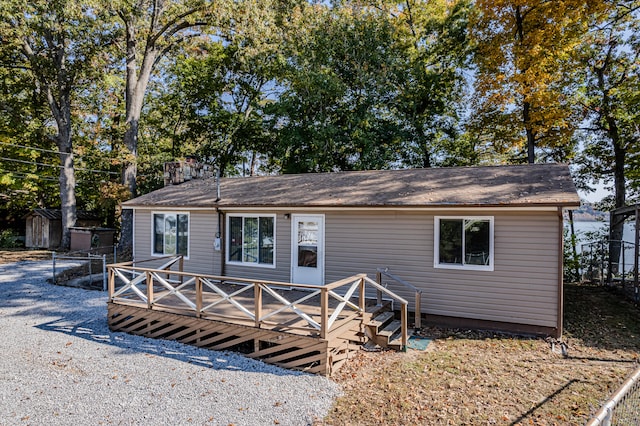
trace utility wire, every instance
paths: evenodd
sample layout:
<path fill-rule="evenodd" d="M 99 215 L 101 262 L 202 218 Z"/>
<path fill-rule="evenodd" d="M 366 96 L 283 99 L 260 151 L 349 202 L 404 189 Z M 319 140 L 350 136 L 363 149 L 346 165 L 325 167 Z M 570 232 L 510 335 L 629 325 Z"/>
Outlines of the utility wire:
<path fill-rule="evenodd" d="M 34 150 L 42 152 L 46 152 L 65 155 L 74 155 L 74 153 L 69 153 L 61 152 L 56 150 L 52 150 L 41 148 L 22 145 L 10 143 L 8 142 L 0 142 L 0 143 L 4 145 L 22 148 L 27 149 Z"/>
<path fill-rule="evenodd" d="M 25 173 L 7 170 L 0 169 L 0 173 L 5 173 L 10 174 L 12 178 L 23 180 L 42 180 L 54 182 L 58 182 L 60 180 L 54 177 L 48 176 L 42 176 L 34 174 Z M 95 184 L 98 182 L 84 179 L 76 179 L 76 183 L 84 183 Z"/>
<path fill-rule="evenodd" d="M 0 170 L 0 172 L 11 174 L 11 176 L 16 178 L 25 180 L 28 179 L 39 180 L 54 181 L 58 181 L 58 179 L 56 178 L 32 174 L 32 175 L 24 173 L 16 172 L 14 171 Z"/>
<path fill-rule="evenodd" d="M 5 157 L 0 157 L 0 160 L 15 162 L 26 164 L 44 166 L 48 167 L 52 167 L 62 169 L 65 167 L 61 165 L 55 165 L 37 162 L 32 161 L 22 160 Z M 89 172 L 104 173 L 114 175 L 120 175 L 120 172 L 117 172 L 101 170 L 90 169 L 74 167 L 74 171 L 82 171 Z"/>

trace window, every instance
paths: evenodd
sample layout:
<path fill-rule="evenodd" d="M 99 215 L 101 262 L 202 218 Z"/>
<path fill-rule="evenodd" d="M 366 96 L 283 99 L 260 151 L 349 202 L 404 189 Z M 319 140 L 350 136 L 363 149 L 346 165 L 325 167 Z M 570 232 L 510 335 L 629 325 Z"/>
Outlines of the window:
<path fill-rule="evenodd" d="M 153 213 L 153 255 L 182 255 L 188 258 L 189 226 L 189 214 L 164 213 Z"/>
<path fill-rule="evenodd" d="M 229 263 L 239 263 L 258 266 L 275 266 L 274 258 L 275 236 L 275 216 L 230 215 L 228 218 L 228 243 L 227 250 L 228 254 L 227 259 Z"/>
<path fill-rule="evenodd" d="M 493 217 L 472 217 L 468 218 L 452 217 L 435 217 L 434 267 L 441 268 L 484 270 L 493 270 Z"/>

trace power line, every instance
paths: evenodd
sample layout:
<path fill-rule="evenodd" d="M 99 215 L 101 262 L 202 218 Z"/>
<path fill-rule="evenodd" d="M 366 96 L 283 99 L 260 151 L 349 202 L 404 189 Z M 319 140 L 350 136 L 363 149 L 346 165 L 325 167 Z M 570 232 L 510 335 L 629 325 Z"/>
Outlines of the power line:
<path fill-rule="evenodd" d="M 23 160 L 16 159 L 5 157 L 0 157 L 0 160 L 15 162 L 32 165 L 36 165 L 48 167 L 52 167 L 61 169 L 65 167 L 61 165 L 55 165 L 38 162 Z M 117 172 L 101 170 L 90 169 L 74 167 L 74 171 L 80 171 L 100 173 L 104 173 L 114 175 L 120 175 L 120 172 Z"/>
<path fill-rule="evenodd" d="M 13 171 L 4 170 L 0 170 L 0 172 L 7 173 L 11 174 L 11 176 L 16 178 L 25 180 L 28 179 L 39 180 L 54 181 L 58 181 L 58 179 L 56 178 L 31 174 L 22 173 Z"/>
<path fill-rule="evenodd" d="M 16 144 L 5 142 L 0 142 L 0 144 L 16 147 L 27 149 L 30 149 L 43 152 L 47 152 L 65 155 L 75 155 L 72 153 L 62 153 L 58 151 Z M 64 166 L 59 166 L 36 162 L 29 162 L 25 160 L 21 160 L 8 158 L 4 157 L 0 157 L 1 160 L 20 162 L 25 164 L 38 165 L 49 167 L 53 167 L 64 168 Z M 103 173 L 107 173 L 113 175 L 120 175 L 120 172 L 104 171 L 103 170 L 87 169 L 74 167 L 74 171 L 81 171 Z M 156 176 L 153 174 L 148 174 L 144 175 L 136 175 L 139 177 L 151 177 Z M 79 155 L 76 155 L 76 158 L 80 159 L 84 157 Z"/>
<path fill-rule="evenodd" d="M 42 176 L 34 174 L 25 173 L 7 170 L 0 169 L 0 172 L 5 173 L 11 174 L 11 177 L 22 180 L 44 180 L 54 182 L 58 182 L 59 180 L 58 178 L 47 176 Z M 76 183 L 85 183 L 94 184 L 98 182 L 85 179 L 76 179 Z"/>
<path fill-rule="evenodd" d="M 69 153 L 61 152 L 57 150 L 50 150 L 42 148 L 28 146 L 10 143 L 8 142 L 0 142 L 1 144 L 16 147 L 44 152 L 48 152 L 57 154 L 68 155 L 74 155 L 73 153 Z"/>

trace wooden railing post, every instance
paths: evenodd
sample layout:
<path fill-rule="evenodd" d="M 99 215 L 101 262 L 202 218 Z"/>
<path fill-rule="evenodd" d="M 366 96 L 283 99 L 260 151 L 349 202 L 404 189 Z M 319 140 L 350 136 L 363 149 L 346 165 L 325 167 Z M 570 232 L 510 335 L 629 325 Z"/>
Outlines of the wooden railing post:
<path fill-rule="evenodd" d="M 363 316 L 366 311 L 365 289 L 365 282 L 364 278 L 360 278 L 359 289 L 359 307 Z"/>
<path fill-rule="evenodd" d="M 109 267 L 108 272 L 108 298 L 110 301 L 113 297 L 114 292 L 115 294 L 115 273 L 113 267 Z"/>
<path fill-rule="evenodd" d="M 401 308 L 401 322 L 402 344 L 402 350 L 405 351 L 407 350 L 408 337 L 407 322 L 407 315 L 408 309 L 407 304 L 402 303 Z"/>
<path fill-rule="evenodd" d="M 382 292 L 379 290 L 377 290 L 377 306 L 381 306 L 382 304 Z M 376 275 L 376 281 L 381 287 L 382 285 L 382 274 L 379 270 Z"/>
<path fill-rule="evenodd" d="M 328 334 L 328 326 L 329 314 L 328 310 L 329 306 L 329 296 L 327 288 L 321 288 L 321 313 L 320 332 L 320 336 L 322 339 L 326 339 Z"/>
<path fill-rule="evenodd" d="M 262 310 L 262 287 L 260 283 L 254 283 L 254 307 L 255 323 L 255 327 L 260 328 L 261 324 Z"/>
<path fill-rule="evenodd" d="M 179 263 L 179 272 L 182 273 L 184 270 L 184 256 L 180 256 Z M 184 276 L 181 274 L 180 275 L 180 283 L 182 284 L 184 281 Z"/>
<path fill-rule="evenodd" d="M 414 326 L 416 329 L 421 328 L 421 293 L 416 291 L 415 296 L 415 321 Z"/>
<path fill-rule="evenodd" d="M 195 279 L 196 301 L 196 317 L 198 318 L 202 317 L 201 316 L 203 301 L 203 289 L 202 280 L 199 276 Z"/>
<path fill-rule="evenodd" d="M 146 276 L 147 296 L 147 305 L 148 309 L 152 309 L 152 304 L 154 296 L 153 287 L 153 278 L 151 272 L 147 271 L 145 271 Z"/>

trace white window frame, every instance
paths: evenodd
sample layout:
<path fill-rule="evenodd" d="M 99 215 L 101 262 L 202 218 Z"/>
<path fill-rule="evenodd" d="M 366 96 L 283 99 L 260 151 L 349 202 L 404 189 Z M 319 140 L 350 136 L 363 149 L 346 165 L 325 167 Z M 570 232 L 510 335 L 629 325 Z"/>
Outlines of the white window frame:
<path fill-rule="evenodd" d="M 277 214 L 272 214 L 230 213 L 226 215 L 225 242 L 225 264 L 260 268 L 276 269 L 276 253 L 277 243 L 276 245 Z M 257 218 L 259 223 L 259 218 L 273 218 L 273 263 L 271 264 L 253 262 L 235 261 L 229 259 L 231 242 L 230 239 L 230 221 L 232 217 L 237 218 L 239 217 L 243 219 L 243 223 L 245 218 Z"/>
<path fill-rule="evenodd" d="M 176 215 L 176 224 L 177 222 L 177 215 L 187 215 L 187 253 L 184 257 L 185 261 L 189 259 L 190 252 L 191 234 L 191 223 L 190 212 L 180 211 L 151 211 L 151 257 L 163 257 L 169 255 L 162 253 L 155 253 L 155 214 L 172 215 Z M 181 254 L 176 253 L 176 257 Z M 176 242 L 177 245 L 177 239 Z M 176 249 L 177 252 L 177 246 Z"/>
<path fill-rule="evenodd" d="M 478 271 L 494 271 L 494 258 L 495 254 L 494 241 L 494 216 L 434 216 L 434 268 L 443 269 L 471 270 Z M 487 265 L 465 264 L 459 264 L 439 263 L 440 230 L 440 220 L 480 220 L 489 222 L 489 261 Z M 464 232 L 462 233 L 463 261 L 466 255 L 464 252 L 465 241 L 464 240 Z"/>

